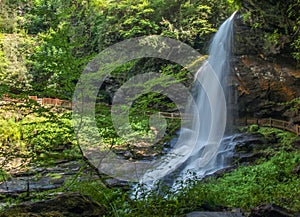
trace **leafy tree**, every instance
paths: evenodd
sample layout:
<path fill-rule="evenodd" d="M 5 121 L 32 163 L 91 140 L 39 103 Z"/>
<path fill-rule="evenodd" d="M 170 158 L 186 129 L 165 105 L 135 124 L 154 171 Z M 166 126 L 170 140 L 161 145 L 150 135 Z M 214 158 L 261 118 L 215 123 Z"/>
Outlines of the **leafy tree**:
<path fill-rule="evenodd" d="M 25 91 L 29 91 L 31 88 L 31 75 L 29 72 L 30 63 L 28 60 L 32 49 L 33 42 L 30 37 L 28 37 L 24 34 L 9 34 L 2 37 L 0 44 L 1 48 L 0 54 L 0 58 L 2 59 L 0 67 L 0 85 L 9 87 L 9 91 L 13 93 L 20 93 Z"/>
<path fill-rule="evenodd" d="M 32 72 L 34 80 L 34 90 L 48 96 L 63 98 L 71 98 L 74 89 L 83 67 L 94 54 L 91 32 L 92 24 L 89 24 L 89 22 L 93 23 L 93 14 L 87 8 L 84 1 L 77 1 L 73 2 L 69 1 L 52 1 L 48 2 L 47 7 L 42 4 L 42 0 L 37 2 L 41 2 L 36 9 L 31 11 L 33 17 L 38 20 L 43 20 L 44 25 L 39 29 L 34 30 L 30 27 L 29 29 L 33 31 L 39 31 L 38 37 L 41 44 L 36 49 L 32 58 L 34 65 Z M 42 12 L 49 9 L 55 8 L 56 17 L 49 16 L 49 18 Z"/>
<path fill-rule="evenodd" d="M 300 63 L 299 43 L 300 39 L 300 18 L 299 14 L 300 4 L 299 0 L 277 1 L 260 1 L 254 0 L 252 1 L 246 1 L 241 4 L 241 10 L 244 15 L 245 21 L 254 29 L 260 30 L 262 32 L 259 36 L 259 40 L 262 40 L 264 44 L 263 52 L 269 56 L 274 56 L 278 54 L 282 55 L 286 55 L 292 57 Z M 242 1 L 233 1 L 239 3 Z"/>
<path fill-rule="evenodd" d="M 74 56 L 71 49 L 72 44 L 68 43 L 68 29 L 69 25 L 67 23 L 63 23 L 55 32 L 52 28 L 46 33 L 39 35 L 41 41 L 41 45 L 36 48 L 33 56 L 34 66 L 32 71 L 33 77 L 33 83 L 35 91 L 44 92 L 44 94 L 52 97 L 67 98 L 71 97 L 71 95 L 82 67 L 81 61 Z"/>
<path fill-rule="evenodd" d="M 21 30 L 22 32 L 23 26 L 27 21 L 26 18 L 26 15 L 30 9 L 34 6 L 32 0 L 2 0 L 0 3 L 0 31 L 7 33 L 20 33 Z"/>
<path fill-rule="evenodd" d="M 124 0 L 118 1 L 112 0 L 109 4 L 105 1 L 101 4 L 103 18 L 99 26 L 100 38 L 98 41 L 104 47 L 108 46 L 124 39 L 144 35 L 158 34 L 178 39 L 179 39 L 193 46 L 198 39 L 198 44 L 202 44 L 210 34 L 216 31 L 216 27 L 230 14 L 231 9 L 229 9 L 227 1 L 218 1 L 218 3 L 204 0 L 194 1 L 180 0 L 182 1 L 170 0 L 156 0 L 150 1 L 142 0 L 131 2 L 133 1 Z"/>
<path fill-rule="evenodd" d="M 139 0 L 135 1 L 125 0 L 117 1 L 113 0 L 108 3 L 101 4 L 102 10 L 102 21 L 99 25 L 97 29 L 99 32 L 99 37 L 98 41 L 103 49 L 104 48 L 110 45 L 125 39 L 128 38 L 140 36 L 153 34 L 157 34 L 159 28 L 158 23 L 151 17 L 154 17 L 156 12 L 151 5 L 149 1 L 143 0 Z"/>

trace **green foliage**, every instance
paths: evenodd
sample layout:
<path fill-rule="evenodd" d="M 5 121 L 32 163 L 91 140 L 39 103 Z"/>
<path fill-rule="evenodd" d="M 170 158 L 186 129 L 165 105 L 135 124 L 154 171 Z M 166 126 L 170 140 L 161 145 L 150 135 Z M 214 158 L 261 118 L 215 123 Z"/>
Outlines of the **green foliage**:
<path fill-rule="evenodd" d="M 7 73 L 8 61 L 3 51 L 3 49 L 0 49 L 0 75 L 5 74 Z M 7 88 L 7 84 L 3 84 L 3 82 L 1 82 L 0 85 L 0 94 L 6 93 L 5 92 L 5 91 L 8 87 Z M 0 32 L 0 40 L 2 43 L 3 39 L 3 36 Z"/>
<path fill-rule="evenodd" d="M 29 14 L 42 24 L 38 29 L 33 29 L 34 26 L 28 26 L 28 30 L 38 33 L 39 46 L 37 46 L 32 57 L 34 64 L 31 72 L 33 77 L 34 90 L 48 96 L 71 99 L 77 80 L 81 73 L 83 68 L 93 55 L 94 51 L 91 34 L 92 24 L 97 16 L 93 14 L 94 10 L 86 10 L 88 9 L 84 1 L 74 1 L 76 2 L 62 1 L 37 1 L 37 6 Z M 48 13 L 44 11 L 52 11 Z"/>
<path fill-rule="evenodd" d="M 20 123 L 16 123 L 14 119 L 5 120 L 1 118 L 0 121 L 0 142 L 1 156 L 7 157 L 9 159 L 17 157 L 20 157 L 27 156 L 29 153 L 27 149 L 26 144 L 23 140 L 23 131 L 21 126 Z"/>
<path fill-rule="evenodd" d="M 18 32 L 19 26 L 20 26 L 20 22 L 22 19 L 19 13 L 17 12 L 21 12 L 17 10 L 17 9 L 19 1 L 9 0 L 2 0 L 0 6 L 0 32 L 14 33 Z"/>
<path fill-rule="evenodd" d="M 287 110 L 294 111 L 299 111 L 300 109 L 300 98 L 296 98 L 287 102 L 281 103 L 277 103 L 280 105 L 284 105 L 289 107 L 289 109 Z"/>
<path fill-rule="evenodd" d="M 249 132 L 255 132 L 259 130 L 259 126 L 255 124 L 250 126 L 249 127 Z"/>
<path fill-rule="evenodd" d="M 72 145 L 76 144 L 74 135 L 71 123 L 71 120 L 61 118 L 52 120 L 40 118 L 35 118 L 33 123 L 31 119 L 30 121 L 22 121 L 22 123 L 24 134 L 24 139 L 28 145 L 32 146 L 36 154 L 37 153 L 45 153 L 57 150 L 63 150 L 72 147 Z"/>
<path fill-rule="evenodd" d="M 0 182 L 2 182 L 8 180 L 10 177 L 10 175 L 6 172 L 1 169 L 0 170 Z"/>
<path fill-rule="evenodd" d="M 96 109 L 96 117 L 97 125 L 99 130 L 99 134 L 101 137 L 103 142 L 108 144 L 115 145 L 123 144 L 124 142 L 117 134 L 114 128 L 112 121 L 110 112 L 110 108 L 104 106 L 98 105 Z"/>
<path fill-rule="evenodd" d="M 208 1 L 199 1 L 191 3 L 190 1 L 165 1 L 161 0 L 153 1 L 147 1 L 141 0 L 132 2 L 132 1 L 123 0 L 121 1 L 112 1 L 108 5 L 104 0 L 102 5 L 103 15 L 102 21 L 98 31 L 100 31 L 100 36 L 98 43 L 105 47 L 125 39 L 145 35 L 158 34 L 181 40 L 191 45 L 198 47 L 205 41 L 210 34 L 216 31 L 215 27 L 219 25 L 222 19 L 223 19 L 229 15 L 228 4 L 226 1 L 219 1 L 215 3 Z"/>
<path fill-rule="evenodd" d="M 157 34 L 176 38 L 200 49 L 216 30 L 220 23 L 228 17 L 230 10 L 226 1 L 218 1 L 217 4 L 211 1 L 198 1 L 194 2 L 186 1 L 166 1 L 162 0 L 150 1 L 141 0 L 137 1 L 130 1 L 126 0 L 118 1 L 93 0 L 89 1 L 78 0 L 74 1 L 50 0 L 19 1 L 15 0 L 6 0 L 1 4 L 0 23 L 0 30 L 5 33 L 22 33 L 18 38 L 9 34 L 5 38 L 15 37 L 12 44 L 8 44 L 8 40 L 3 44 L 0 55 L 2 61 L 1 68 L 2 87 L 8 84 L 14 93 L 32 90 L 32 94 L 64 98 L 71 98 L 76 83 L 84 66 L 96 53 L 110 45 L 125 39 L 139 36 Z M 30 37 L 23 33 L 28 33 Z"/>
<path fill-rule="evenodd" d="M 19 158 L 24 162 L 25 167 L 27 163 L 43 158 L 46 154 L 50 160 L 50 158 L 55 158 L 55 152 L 60 152 L 61 157 L 71 158 L 78 157 L 79 150 L 75 151 L 76 144 L 77 144 L 73 129 L 71 122 L 71 115 L 67 113 L 63 114 L 57 114 L 50 111 L 42 112 L 37 108 L 20 104 L 19 107 L 8 105 L 8 109 L 3 105 L 1 106 L 0 123 L 0 156 L 4 159 L 1 163 L 3 168 L 10 164 L 14 159 Z M 70 156 L 71 153 L 75 156 Z"/>
<path fill-rule="evenodd" d="M 31 88 L 31 81 L 32 77 L 28 69 L 30 68 L 31 64 L 29 60 L 34 42 L 32 39 L 25 34 L 9 34 L 4 36 L 0 38 L 0 57 L 3 61 L 0 66 L 0 86 L 7 86 L 12 93 L 17 93 L 29 91 Z"/>
<path fill-rule="evenodd" d="M 253 133 L 257 133 L 261 134 L 268 140 L 273 140 L 275 139 L 278 143 L 279 146 L 283 148 L 289 148 L 293 141 L 294 141 L 297 139 L 297 135 L 294 133 L 275 128 L 265 127 L 261 127 L 255 124 L 253 124 L 241 130 L 243 131 L 247 131 Z M 273 144 L 271 145 L 275 145 L 277 144 Z"/>
<path fill-rule="evenodd" d="M 51 29 L 46 33 L 38 35 L 41 38 L 42 44 L 35 49 L 35 53 L 32 58 L 34 64 L 32 72 L 33 76 L 34 86 L 35 91 L 43 92 L 45 95 L 53 97 L 66 98 L 70 99 L 74 90 L 77 80 L 81 72 L 83 66 L 86 60 L 84 58 L 80 59 L 75 56 L 71 48 L 77 45 L 81 42 L 68 43 L 70 31 L 70 24 L 64 23 L 55 31 Z"/>
<path fill-rule="evenodd" d="M 172 193 L 166 188 L 161 188 L 159 193 L 155 192 L 148 194 L 148 197 L 140 200 L 133 200 L 129 198 L 130 192 L 123 192 L 118 189 L 109 189 L 103 186 L 102 182 L 73 182 L 67 185 L 70 191 L 78 191 L 84 194 L 89 195 L 95 200 L 103 205 L 107 208 L 109 215 L 118 216 L 177 216 L 201 209 L 201 206 L 209 204 L 210 207 L 224 207 L 234 208 L 239 207 L 246 211 L 256 206 L 267 203 L 273 203 L 295 211 L 300 211 L 300 186 L 299 177 L 291 171 L 300 163 L 300 152 L 295 152 L 291 153 L 281 152 L 269 160 L 257 165 L 245 167 L 241 167 L 234 171 L 225 175 L 220 178 L 208 178 L 202 181 L 198 181 L 191 182 L 186 189 L 181 192 L 176 194 Z"/>
<path fill-rule="evenodd" d="M 102 5 L 103 15 L 103 21 L 98 29 L 100 32 L 100 37 L 98 42 L 102 46 L 107 46 L 120 41 L 127 38 L 145 35 L 157 34 L 159 28 L 158 24 L 155 19 L 154 9 L 149 1 L 140 0 L 134 1 L 123 0 L 121 1 L 112 1 L 108 4 L 109 3 Z"/>
<path fill-rule="evenodd" d="M 223 205 L 230 207 L 239 207 L 247 210 L 258 205 L 268 203 L 272 203 L 298 211 L 300 210 L 299 202 L 300 198 L 300 186 L 299 177 L 291 172 L 300 161 L 300 153 L 298 152 L 290 153 L 282 152 L 272 158 L 268 161 L 256 166 L 241 167 L 237 170 L 231 173 L 227 174 L 223 177 L 219 179 L 212 179 L 204 183 L 200 183 L 188 193 L 190 198 L 199 195 L 206 196 L 202 199 L 212 204 Z"/>
<path fill-rule="evenodd" d="M 54 0 L 35 0 L 31 1 L 11 0 L 2 0 L 0 6 L 0 50 L 0 94 L 9 92 L 20 93 L 31 91 L 40 95 L 62 98 L 71 98 L 75 85 L 85 64 L 98 52 L 115 43 L 128 38 L 156 34 L 181 40 L 201 51 L 207 50 L 205 45 L 217 28 L 230 14 L 234 8 L 243 8 L 240 0 L 198 0 L 194 1 L 160 0 L 148 1 L 110 0 L 76 0 L 72 1 Z M 95 200 L 106 206 L 109 216 L 168 216 L 181 215 L 197 209 L 207 203 L 217 206 L 239 207 L 247 209 L 262 203 L 275 203 L 300 212 L 299 176 L 291 173 L 292 169 L 300 162 L 299 152 L 289 153 L 284 152 L 285 148 L 271 152 L 277 154 L 268 161 L 260 160 L 261 164 L 248 167 L 243 167 L 218 179 L 207 179 L 192 187 L 193 182 L 181 193 L 174 195 L 166 190 L 160 191 L 161 195 L 154 193 L 144 200 L 134 201 L 129 198 L 129 194 L 118 189 L 108 189 L 99 182 L 66 183 L 67 189 L 89 195 Z M 62 115 L 50 111 L 36 112 L 33 107 L 26 113 L 19 115 L 19 110 L 11 113 L 1 108 L 0 129 L 0 153 L 7 163 L 12 159 L 18 157 L 43 161 L 48 163 L 59 157 L 58 151 L 63 157 L 78 156 L 78 150 L 73 148 L 76 143 L 72 127 L 70 114 Z M 245 12 L 253 28 L 264 28 L 268 30 L 264 36 L 266 50 L 273 54 L 287 49 L 298 61 L 300 44 L 299 33 L 299 1 L 276 2 L 275 13 L 265 13 L 264 3 L 254 0 L 250 10 Z M 126 136 L 130 138 L 139 135 L 150 138 L 154 135 L 149 125 L 149 116 L 160 111 L 177 111 L 175 104 L 161 93 L 148 92 L 135 99 L 129 115 L 130 122 L 134 132 Z M 152 61 L 146 68 L 174 77 L 177 81 L 169 81 L 162 76 L 145 84 L 148 90 L 159 85 L 166 87 L 174 82 L 185 83 L 188 87 L 190 77 L 188 71 L 168 62 Z M 118 136 L 112 124 L 110 107 L 98 103 L 96 107 L 96 120 L 100 135 L 105 143 L 111 145 L 123 145 L 128 142 Z M 249 130 L 261 133 L 267 137 L 275 134 L 278 141 L 283 147 L 289 147 L 295 136 L 279 130 L 258 127 L 253 125 Z M 144 63 L 138 59 L 115 69 L 113 76 L 124 76 L 124 81 L 136 74 L 133 69 Z M 167 123 L 167 134 L 161 143 L 170 139 L 179 125 L 179 120 L 169 119 Z M 291 103 L 291 109 L 299 109 L 297 101 Z M 274 24 L 274 28 L 267 29 L 270 19 Z"/>
<path fill-rule="evenodd" d="M 242 1 L 240 0 L 227 0 L 229 4 L 233 9 L 238 10 L 242 7 Z"/>
<path fill-rule="evenodd" d="M 88 181 L 86 182 L 79 182 L 71 183 L 73 182 L 66 183 L 66 185 L 70 191 L 74 191 L 82 193 L 84 195 L 89 195 L 94 200 L 105 207 L 107 211 L 107 216 L 126 216 L 126 214 L 129 210 L 131 208 L 127 202 L 128 196 L 127 194 L 123 192 L 119 189 L 110 189 L 105 186 L 101 181 Z"/>
<path fill-rule="evenodd" d="M 264 127 L 260 127 L 257 132 L 261 133 L 262 134 L 267 137 L 270 135 L 276 135 L 276 137 L 279 141 L 279 143 L 283 146 L 288 146 L 298 137 L 295 134 L 287 131 L 280 130 L 280 129 Z"/>
<path fill-rule="evenodd" d="M 207 40 L 207 36 L 212 35 L 210 34 L 217 31 L 213 26 L 214 25 L 208 21 L 210 17 L 212 12 L 210 6 L 200 4 L 196 6 L 188 1 L 182 4 L 180 8 L 180 18 L 175 20 L 171 20 L 163 19 L 162 23 L 163 25 L 162 31 L 161 35 L 166 36 L 180 40 L 190 44 L 193 44 L 196 40 L 197 46 L 201 45 Z"/>
<path fill-rule="evenodd" d="M 252 1 L 247 1 L 247 3 L 243 3 L 241 7 L 241 11 L 245 16 L 245 21 L 250 23 L 253 28 L 261 30 L 263 34 L 257 37 L 263 38 L 264 48 L 263 50 L 266 55 L 275 55 L 279 53 L 289 54 L 289 56 L 293 57 L 299 64 L 299 36 L 300 38 L 299 30 L 300 18 L 299 13 L 300 2 L 297 0 L 291 0 L 286 2 L 280 1 L 273 2 L 269 1 L 259 1 L 256 0 Z M 240 0 L 235 2 L 241 2 Z"/>

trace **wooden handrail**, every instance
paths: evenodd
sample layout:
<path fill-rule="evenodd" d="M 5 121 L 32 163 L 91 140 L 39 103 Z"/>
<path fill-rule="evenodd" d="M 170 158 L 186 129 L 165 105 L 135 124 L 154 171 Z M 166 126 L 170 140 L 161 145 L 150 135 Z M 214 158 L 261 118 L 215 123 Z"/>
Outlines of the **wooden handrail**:
<path fill-rule="evenodd" d="M 236 120 L 236 122 L 239 122 L 239 125 L 247 125 L 256 124 L 259 126 L 265 126 L 272 127 L 289 131 L 294 133 L 298 136 L 300 136 L 300 125 L 295 124 L 291 122 L 270 118 L 255 119 L 253 118 L 245 118 L 244 120 L 240 119 Z"/>
<path fill-rule="evenodd" d="M 63 100 L 56 98 L 39 98 L 36 96 L 28 96 L 28 98 L 37 102 L 40 104 L 45 106 L 46 105 L 58 106 L 68 108 L 72 108 L 72 102 L 68 100 Z M 14 99 L 7 97 L 9 96 L 4 95 L 3 100 L 6 101 L 13 102 L 17 102 L 19 101 L 18 99 Z"/>
<path fill-rule="evenodd" d="M 249 125 L 256 124 L 259 126 L 266 126 L 281 129 L 289 131 L 294 133 L 298 136 L 300 136 L 300 125 L 294 124 L 291 122 L 270 118 L 264 118 L 260 119 L 254 118 L 247 118 L 243 119 L 237 119 L 236 118 L 235 123 L 238 123 L 238 125 Z M 181 117 L 180 113 L 158 112 L 159 116 L 164 116 L 164 118 L 176 119 L 180 118 L 187 119 L 191 119 L 191 116 L 188 115 Z"/>
<path fill-rule="evenodd" d="M 294 124 L 291 122 L 270 118 L 264 118 L 260 119 L 256 118 L 246 118 L 244 119 L 236 119 L 235 118 L 234 123 L 238 123 L 238 125 L 247 125 L 256 124 L 259 126 L 265 126 L 272 127 L 289 131 L 294 133 L 298 136 L 300 136 L 300 125 Z M 71 108 L 72 106 L 72 102 L 67 100 L 62 100 L 55 98 L 39 98 L 36 96 L 28 96 L 28 98 L 36 101 L 42 105 L 48 105 L 61 106 L 67 108 Z M 164 112 L 158 112 L 159 117 L 163 116 L 164 118 L 177 119 L 190 119 L 193 117 L 190 115 L 184 114 L 182 117 L 180 113 Z M 11 99 L 6 96 L 4 96 L 4 100 L 7 101 L 16 101 L 13 99 Z"/>

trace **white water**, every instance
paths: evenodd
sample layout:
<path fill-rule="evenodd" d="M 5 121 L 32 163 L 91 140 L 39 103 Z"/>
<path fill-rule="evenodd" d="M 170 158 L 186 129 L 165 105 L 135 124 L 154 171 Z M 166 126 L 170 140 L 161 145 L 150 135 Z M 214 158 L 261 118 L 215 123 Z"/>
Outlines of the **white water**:
<path fill-rule="evenodd" d="M 176 149 L 180 151 L 174 154 L 184 154 L 189 153 L 189 155 L 178 160 L 177 158 L 167 160 L 167 162 L 152 170 L 146 173 L 143 177 L 149 177 L 164 176 L 163 180 L 158 180 L 151 183 L 142 183 L 143 187 L 142 191 L 155 190 L 159 181 L 171 186 L 174 191 L 185 185 L 184 183 L 196 178 L 200 179 L 219 170 L 228 166 L 228 159 L 230 159 L 234 145 L 232 137 L 224 137 L 224 133 L 226 122 L 227 112 L 225 98 L 228 92 L 225 81 L 230 72 L 230 57 L 233 38 L 233 22 L 234 14 L 223 23 L 214 37 L 209 50 L 209 58 L 199 70 L 195 76 L 195 98 L 197 109 L 187 108 L 187 112 L 193 115 L 192 129 L 181 129 Z M 136 188 L 135 191 L 137 192 L 142 189 Z M 195 142 L 195 145 L 188 145 Z"/>
<path fill-rule="evenodd" d="M 221 95 L 227 96 L 229 91 L 225 83 L 230 71 L 230 62 L 233 37 L 233 23 L 236 12 L 222 24 L 214 37 L 210 47 L 208 60 L 199 70 L 195 76 L 200 76 L 202 86 L 196 83 L 196 102 L 199 114 L 194 113 L 198 111 L 193 111 L 193 116 L 199 115 L 201 123 L 200 127 L 198 140 L 190 157 L 183 165 L 178 179 L 184 180 L 188 179 L 189 171 L 198 177 L 203 177 L 216 171 L 228 166 L 227 160 L 230 153 L 234 147 L 234 143 L 230 142 L 230 137 L 223 137 L 221 144 L 216 144 L 216 138 L 212 143 L 209 137 L 212 132 L 215 133 L 215 136 L 220 136 L 215 132 L 222 131 L 222 123 L 226 121 L 227 113 L 227 109 L 222 106 Z M 220 82 L 222 89 L 219 89 L 213 84 L 209 86 L 204 91 L 203 87 L 203 83 L 212 83 L 210 76 L 207 75 L 214 72 Z M 214 119 L 220 125 L 213 125 L 213 119 Z M 209 99 L 206 92 L 212 92 Z M 194 127 L 198 123 L 193 123 Z M 215 103 L 211 103 L 214 99 Z M 211 106 L 215 106 L 212 110 Z"/>

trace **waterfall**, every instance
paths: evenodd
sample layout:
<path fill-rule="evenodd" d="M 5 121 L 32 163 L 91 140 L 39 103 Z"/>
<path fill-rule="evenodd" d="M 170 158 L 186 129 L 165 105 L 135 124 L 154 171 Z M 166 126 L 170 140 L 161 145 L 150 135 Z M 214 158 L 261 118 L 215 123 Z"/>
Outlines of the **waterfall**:
<path fill-rule="evenodd" d="M 225 81 L 230 72 L 230 60 L 233 37 L 233 19 L 236 12 L 222 24 L 212 40 L 209 51 L 209 56 L 207 60 L 198 71 L 195 76 L 194 95 L 197 109 L 187 107 L 187 112 L 191 114 L 194 118 L 192 120 L 191 129 L 180 129 L 177 147 L 178 152 L 174 153 L 176 155 L 189 153 L 189 155 L 178 161 L 178 159 L 166 159 L 166 162 L 154 169 L 147 172 L 143 177 L 154 177 L 159 174 L 160 176 L 164 175 L 164 179 L 154 181 L 150 183 L 143 183 L 143 191 L 154 190 L 158 182 L 163 182 L 168 185 L 174 190 L 178 189 L 187 181 L 195 178 L 200 179 L 219 170 L 228 166 L 228 161 L 232 155 L 232 151 L 234 147 L 234 143 L 231 136 L 224 137 L 224 133 L 226 124 L 227 113 L 225 97 L 228 93 L 226 86 Z M 140 191 L 136 187 L 135 192 Z M 192 146 L 188 144 L 196 143 Z"/>
<path fill-rule="evenodd" d="M 199 115 L 199 119 L 201 123 L 198 132 L 198 140 L 195 145 L 190 157 L 181 166 L 179 178 L 185 180 L 186 180 L 190 174 L 196 175 L 198 177 L 203 177 L 227 166 L 227 160 L 230 156 L 230 153 L 234 147 L 234 143 L 229 139 L 232 137 L 223 137 L 220 144 L 216 143 L 216 137 L 220 135 L 220 131 L 224 132 L 225 129 L 219 129 L 226 125 L 226 120 L 228 113 L 226 107 L 222 106 L 222 95 L 223 93 L 225 98 L 229 93 L 229 89 L 226 84 L 226 79 L 230 72 L 230 62 L 233 39 L 233 19 L 236 13 L 236 12 L 222 24 L 212 40 L 209 51 L 209 56 L 207 60 L 195 75 L 196 77 L 195 90 L 196 94 L 195 98 L 197 107 L 197 111 L 189 111 L 195 116 Z M 216 84 L 212 82 L 211 73 L 216 75 L 221 86 L 218 87 Z M 197 123 L 192 123 L 194 133 L 195 132 Z M 208 98 L 207 92 L 211 93 Z M 215 121 L 216 124 L 212 121 L 213 117 Z M 210 139 L 211 134 L 215 135 Z M 201 80 L 201 85 L 197 82 Z M 205 89 L 203 87 L 206 83 Z"/>

